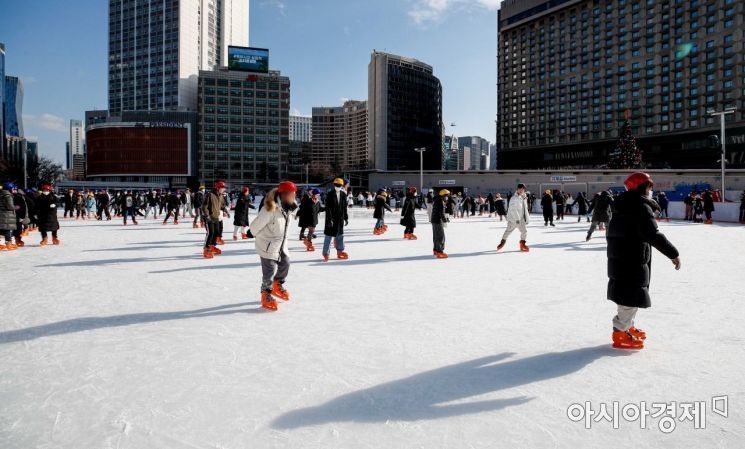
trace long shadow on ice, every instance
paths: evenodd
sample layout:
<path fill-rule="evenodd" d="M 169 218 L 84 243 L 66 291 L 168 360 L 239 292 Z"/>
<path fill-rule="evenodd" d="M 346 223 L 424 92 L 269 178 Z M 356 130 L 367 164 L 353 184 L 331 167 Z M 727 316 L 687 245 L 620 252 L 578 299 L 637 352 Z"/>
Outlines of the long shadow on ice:
<path fill-rule="evenodd" d="M 515 396 L 510 398 L 463 402 L 467 398 L 522 386 L 571 374 L 600 358 L 628 355 L 607 345 L 603 345 L 560 352 L 552 352 L 503 362 L 514 353 L 503 353 L 472 360 L 436 369 L 343 395 L 321 405 L 291 411 L 276 418 L 271 426 L 278 429 L 289 429 L 335 422 L 385 422 L 389 420 L 410 421 L 441 418 L 499 410 L 508 407 L 522 404 L 534 399 L 523 396 Z M 453 401 L 460 401 L 455 404 L 446 404 Z"/>
<path fill-rule="evenodd" d="M 200 309 L 171 312 L 163 312 L 141 313 L 96 317 L 82 317 L 20 329 L 0 332 L 0 344 L 32 340 L 43 337 L 67 334 L 104 328 L 124 326 L 147 323 L 182 319 L 199 318 L 240 313 L 263 313 L 264 309 L 256 308 L 249 309 L 242 307 L 261 304 L 257 302 L 245 302 L 243 303 L 230 304 Z"/>

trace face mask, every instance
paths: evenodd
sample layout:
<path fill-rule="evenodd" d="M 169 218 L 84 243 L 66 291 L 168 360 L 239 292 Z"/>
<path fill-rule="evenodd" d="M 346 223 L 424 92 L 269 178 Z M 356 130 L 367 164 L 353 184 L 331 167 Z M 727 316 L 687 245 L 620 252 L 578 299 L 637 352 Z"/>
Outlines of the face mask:
<path fill-rule="evenodd" d="M 334 188 L 336 192 L 340 192 L 341 191 L 341 187 L 337 186 L 334 186 Z"/>
<path fill-rule="evenodd" d="M 50 192 L 48 191 L 43 191 L 42 194 L 45 195 L 49 195 Z"/>
<path fill-rule="evenodd" d="M 655 197 L 654 196 L 654 192 L 655 191 L 651 190 L 650 189 L 648 197 L 651 198 Z"/>

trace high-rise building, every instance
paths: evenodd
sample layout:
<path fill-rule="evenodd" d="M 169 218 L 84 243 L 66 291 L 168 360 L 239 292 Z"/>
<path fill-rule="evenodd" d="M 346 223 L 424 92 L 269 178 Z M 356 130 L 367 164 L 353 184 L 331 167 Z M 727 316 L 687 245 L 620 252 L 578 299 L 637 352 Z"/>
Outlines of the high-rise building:
<path fill-rule="evenodd" d="M 109 109 L 112 115 L 118 115 L 123 111 L 147 111 L 152 110 L 195 111 L 197 106 L 197 80 L 200 70 L 211 70 L 216 67 L 227 65 L 228 45 L 247 46 L 249 41 L 249 0 L 109 0 L 109 85 L 108 89 Z"/>
<path fill-rule="evenodd" d="M 70 120 L 69 131 L 69 145 L 68 149 L 69 153 L 67 158 L 68 164 L 68 170 L 72 170 L 72 176 L 74 180 L 85 180 L 85 162 L 86 158 L 85 151 L 85 133 L 82 120 L 74 120 Z"/>
<path fill-rule="evenodd" d="M 276 71 L 266 73 L 251 73 L 220 68 L 213 71 L 200 71 L 198 106 L 199 121 L 198 144 L 198 164 L 200 181 L 208 183 L 218 179 L 227 181 L 231 188 L 258 182 L 273 182 L 286 177 L 288 169 L 289 133 L 290 79 Z"/>
<path fill-rule="evenodd" d="M 23 93 L 23 88 L 21 80 L 14 76 L 9 76 L 5 76 L 4 110 L 5 120 L 4 131 L 6 136 L 20 138 L 24 138 L 24 133 L 22 117 Z"/>
<path fill-rule="evenodd" d="M 494 144 L 490 144 L 489 149 L 489 170 L 496 170 L 497 168 L 497 152 L 496 145 Z"/>
<path fill-rule="evenodd" d="M 424 155 L 424 169 L 435 170 L 442 170 L 442 91 L 439 79 L 433 75 L 432 67 L 416 59 L 373 51 L 368 68 L 368 146 L 375 163 L 375 168 L 382 170 L 411 170 L 420 168 L 420 157 L 415 148 L 426 148 Z"/>
<path fill-rule="evenodd" d="M 368 148 L 368 110 L 366 101 L 347 100 L 342 106 L 334 107 L 313 107 L 312 112 L 313 131 L 311 172 L 324 176 L 339 175 L 341 171 L 346 170 L 367 169 L 372 165 L 371 157 Z"/>
<path fill-rule="evenodd" d="M 290 141 L 308 142 L 312 141 L 312 116 L 304 116 L 290 115 L 289 120 L 289 135 Z"/>
<path fill-rule="evenodd" d="M 731 167 L 745 167 L 745 135 L 745 100 L 742 94 L 745 83 L 745 52 L 743 29 L 745 25 L 745 2 L 731 0 L 504 0 L 498 18 L 498 94 L 497 141 L 500 169 L 581 168 L 603 166 L 616 144 L 626 111 L 630 112 L 630 123 L 638 144 L 644 152 L 643 160 L 649 167 L 696 168 L 715 167 L 720 154 L 707 148 L 708 135 L 718 134 L 719 118 L 708 114 L 708 110 L 721 111 L 733 105 L 738 111 L 727 116 L 728 152 Z"/>
<path fill-rule="evenodd" d="M 459 145 L 458 138 L 454 136 L 444 136 L 443 141 L 443 170 L 459 170 L 459 165 L 458 163 L 459 159 L 458 155 Z"/>
<path fill-rule="evenodd" d="M 470 151 L 469 160 L 470 164 L 459 168 L 461 170 L 487 170 L 489 165 L 482 164 L 482 156 L 486 154 L 488 159 L 489 149 L 489 141 L 478 136 L 466 136 L 464 137 L 458 137 L 458 144 L 462 147 L 468 147 Z"/>

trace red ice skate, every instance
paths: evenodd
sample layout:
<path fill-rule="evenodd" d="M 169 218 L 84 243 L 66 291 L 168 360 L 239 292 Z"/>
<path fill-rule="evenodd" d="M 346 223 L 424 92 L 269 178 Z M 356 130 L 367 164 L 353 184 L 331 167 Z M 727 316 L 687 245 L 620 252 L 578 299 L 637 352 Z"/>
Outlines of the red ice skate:
<path fill-rule="evenodd" d="M 273 282 L 271 294 L 275 297 L 279 298 L 285 301 L 290 301 L 290 295 L 288 291 L 282 287 L 283 286 L 276 280 Z"/>
<path fill-rule="evenodd" d="M 212 252 L 211 247 L 206 247 L 208 248 L 204 248 L 203 253 L 203 257 L 207 259 L 212 259 L 214 256 Z"/>
<path fill-rule="evenodd" d="M 639 339 L 635 337 L 627 331 L 614 331 L 612 335 L 613 345 L 614 348 L 627 349 L 643 349 L 643 340 Z"/>
<path fill-rule="evenodd" d="M 349 257 L 347 253 L 343 251 L 337 251 L 337 258 L 340 259 L 344 260 L 349 259 Z"/>
<path fill-rule="evenodd" d="M 633 326 L 629 328 L 628 333 L 632 335 L 634 337 L 641 340 L 645 340 L 646 338 L 646 332 Z"/>
<path fill-rule="evenodd" d="M 506 240 L 501 240 L 501 241 L 497 247 L 497 251 L 499 251 L 503 249 L 506 244 Z"/>
<path fill-rule="evenodd" d="M 448 258 L 448 256 L 445 252 L 441 251 L 435 251 L 435 257 L 439 259 L 444 259 Z"/>
<path fill-rule="evenodd" d="M 224 240 L 220 237 L 217 237 L 216 240 L 216 244 L 219 245 L 223 245 L 225 244 Z"/>
<path fill-rule="evenodd" d="M 211 250 L 214 255 L 218 255 L 222 254 L 222 252 L 217 246 L 213 246 L 212 245 Z"/>
<path fill-rule="evenodd" d="M 529 251 L 529 247 L 526 245 L 526 241 L 525 240 L 521 240 L 520 243 L 520 251 L 523 252 L 527 252 Z"/>
<path fill-rule="evenodd" d="M 272 299 L 271 292 L 272 291 L 266 290 L 261 292 L 261 307 L 272 311 L 276 311 L 278 309 L 276 300 Z"/>
<path fill-rule="evenodd" d="M 58 239 L 53 237 L 52 241 L 53 245 L 60 245 L 61 241 Z"/>

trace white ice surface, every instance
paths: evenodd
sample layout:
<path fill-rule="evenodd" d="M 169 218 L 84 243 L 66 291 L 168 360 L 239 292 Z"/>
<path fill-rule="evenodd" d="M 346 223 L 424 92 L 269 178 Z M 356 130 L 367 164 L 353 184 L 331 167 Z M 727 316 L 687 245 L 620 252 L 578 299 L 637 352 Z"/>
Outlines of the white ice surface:
<path fill-rule="evenodd" d="M 655 253 L 651 291 L 653 308 L 640 311 L 636 324 L 648 332 L 647 348 L 634 354 L 609 348 L 613 304 L 605 299 L 606 263 L 604 233 L 584 243 L 586 224 L 569 217 L 554 229 L 545 229 L 537 216 L 529 228 L 530 254 L 516 252 L 519 236 L 515 232 L 503 254 L 494 250 L 505 223 L 479 217 L 452 222 L 447 229 L 447 261 L 432 258 L 431 228 L 420 214 L 417 241 L 404 241 L 396 214 L 388 215 L 389 233 L 373 237 L 371 211 L 353 211 L 347 235 L 348 261 L 320 262 L 320 238 L 315 253 L 305 253 L 292 224 L 292 266 L 286 286 L 293 297 L 274 314 L 258 307 L 260 267 L 251 241 L 231 241 L 232 225 L 226 226 L 224 254 L 208 261 L 199 255 L 203 231 L 186 224 L 165 226 L 149 220 L 122 228 L 119 222 L 62 222 L 62 246 L 38 248 L 39 233 L 30 235 L 27 248 L 0 256 L 0 449 L 55 448 L 402 448 L 589 447 L 745 448 L 745 284 L 743 273 L 745 226 L 662 223 L 661 228 L 682 252 L 683 268 L 678 273 L 662 255 Z M 694 430 L 691 421 L 679 422 L 673 433 L 664 435 L 651 417 L 646 430 L 622 420 L 617 431 L 607 422 L 594 423 L 590 430 L 566 417 L 569 404 L 587 401 L 594 404 L 708 401 L 706 429 Z M 711 396 L 729 396 L 729 418 L 710 413 Z"/>

